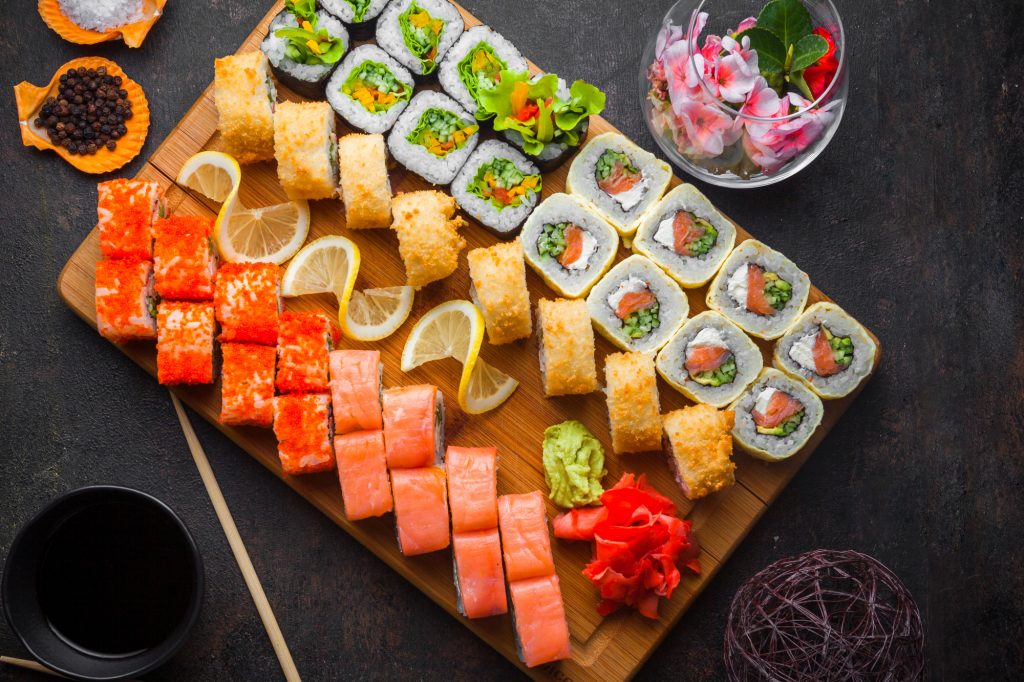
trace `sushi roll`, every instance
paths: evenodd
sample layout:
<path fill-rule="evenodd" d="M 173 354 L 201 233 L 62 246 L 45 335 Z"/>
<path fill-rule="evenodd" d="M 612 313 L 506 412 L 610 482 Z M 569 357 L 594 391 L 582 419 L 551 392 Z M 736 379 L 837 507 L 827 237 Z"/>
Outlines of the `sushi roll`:
<path fill-rule="evenodd" d="M 480 25 L 466 30 L 441 61 L 438 72 L 440 82 L 445 91 L 456 100 L 468 111 L 475 114 L 479 108 L 479 92 L 494 87 L 499 81 L 502 70 L 521 72 L 528 70 L 528 64 L 515 46 L 501 35 L 486 26 Z"/>
<path fill-rule="evenodd" d="M 217 320 L 221 328 L 219 339 L 222 343 L 229 342 L 251 343 L 271 346 L 276 345 L 281 307 L 280 289 L 281 283 L 281 271 L 278 265 L 270 263 L 225 263 L 217 271 L 214 282 L 214 300 Z"/>
<path fill-rule="evenodd" d="M 213 304 L 208 302 L 181 302 L 163 301 L 157 307 L 157 371 L 159 383 L 165 385 L 196 384 L 209 384 L 214 382 L 214 338 L 216 325 Z"/>
<path fill-rule="evenodd" d="M 332 342 L 332 330 L 330 320 L 322 313 L 284 312 L 280 318 L 277 343 L 278 364 L 275 388 L 281 393 L 326 393 L 329 389 L 329 354 Z"/>
<path fill-rule="evenodd" d="M 217 268 L 217 261 L 212 240 L 213 219 L 198 216 L 173 216 L 157 219 L 154 228 L 154 267 L 155 289 L 162 299 L 177 300 L 211 300 L 214 293 L 214 279 Z"/>
<path fill-rule="evenodd" d="M 393 506 L 390 481 L 387 470 L 383 432 L 379 430 L 356 432 L 334 436 L 334 450 L 347 520 L 353 521 L 380 516 L 393 510 Z"/>
<path fill-rule="evenodd" d="M 646 256 L 660 266 L 683 287 L 692 288 L 703 286 L 713 277 L 734 247 L 736 235 L 735 226 L 721 215 L 706 198 L 693 185 L 683 184 L 670 191 L 651 210 L 638 228 L 632 247 L 634 252 Z"/>
<path fill-rule="evenodd" d="M 315 0 L 300 0 L 288 4 L 271 22 L 260 49 L 266 55 L 273 73 L 279 82 L 301 96 L 317 100 L 323 96 L 325 85 L 348 48 L 350 44 L 348 33 L 341 21 L 326 11 L 315 11 Z"/>
<path fill-rule="evenodd" d="M 850 394 L 872 371 L 876 362 L 877 346 L 864 327 L 833 303 L 819 302 L 809 307 L 776 343 L 773 365 L 787 374 L 804 382 L 822 399 L 836 399 Z"/>
<path fill-rule="evenodd" d="M 558 576 L 554 574 L 510 583 L 509 588 L 517 646 L 520 658 L 527 667 L 534 667 L 555 661 L 570 658 L 571 646 L 563 599 Z"/>
<path fill-rule="evenodd" d="M 461 36 L 465 27 L 463 18 L 456 7 L 446 0 L 393 0 L 378 17 L 376 33 L 376 43 L 417 76 L 427 76 L 435 71 L 438 63 Z"/>
<path fill-rule="evenodd" d="M 375 431 L 383 428 L 381 401 L 382 391 L 383 365 L 379 351 L 335 350 L 329 353 L 329 381 L 336 434 L 345 434 L 356 431 Z"/>
<path fill-rule="evenodd" d="M 496 526 L 487 529 L 469 532 L 452 532 L 454 579 L 459 613 L 471 619 L 501 615 L 508 611 L 499 532 Z"/>
<path fill-rule="evenodd" d="M 494 139 L 482 143 L 470 156 L 452 182 L 451 191 L 460 207 L 501 238 L 514 235 L 536 206 L 542 189 L 542 178 L 537 167 L 509 145 Z"/>
<path fill-rule="evenodd" d="M 540 299 L 537 306 L 537 319 L 539 362 L 543 389 L 546 396 L 575 395 L 590 393 L 598 389 L 595 355 L 594 333 L 586 303 L 582 300 L 566 299 L 551 300 Z"/>
<path fill-rule="evenodd" d="M 463 533 L 498 528 L 497 496 L 497 450 L 493 447 L 473 448 L 450 446 L 446 450 L 445 461 L 453 533 Z"/>
<path fill-rule="evenodd" d="M 657 356 L 656 366 L 659 374 L 667 383 L 693 401 L 705 403 L 717 408 L 723 407 L 734 401 L 745 388 L 758 377 L 764 363 L 762 353 L 755 343 L 738 327 L 722 315 L 714 311 L 705 311 L 686 321 Z"/>
<path fill-rule="evenodd" d="M 689 312 L 688 299 L 677 283 L 646 257 L 633 255 L 615 265 L 593 288 L 587 298 L 588 309 L 597 330 L 616 346 L 625 351 L 655 351 L 664 345 L 686 319 Z"/>
<path fill-rule="evenodd" d="M 457 269 L 459 253 L 466 247 L 466 242 L 458 232 L 467 222 L 459 215 L 455 215 L 458 206 L 452 197 L 440 191 L 420 191 L 398 194 L 392 201 L 393 220 L 392 229 L 396 232 L 399 243 L 399 253 L 404 263 L 408 285 L 418 288 L 451 275 Z"/>
<path fill-rule="evenodd" d="M 335 462 L 331 439 L 331 429 L 330 398 L 326 393 L 308 394 L 280 395 L 274 398 L 274 432 L 278 442 L 278 454 L 284 473 L 291 475 L 296 475 L 322 472 L 334 468 Z"/>
<path fill-rule="evenodd" d="M 97 206 L 100 250 L 104 258 L 111 259 L 131 258 L 151 260 L 153 249 L 153 225 L 155 220 L 166 216 L 166 207 L 163 189 L 155 182 L 124 179 L 117 179 L 98 183 L 98 202 Z"/>
<path fill-rule="evenodd" d="M 592 209 L 574 196 L 560 193 L 551 195 L 538 206 L 528 219 L 521 235 L 526 261 L 548 286 L 560 295 L 569 298 L 578 298 L 586 295 L 594 285 L 611 267 L 618 248 L 619 238 L 614 228 Z"/>
<path fill-rule="evenodd" d="M 406 168 L 434 185 L 449 185 L 466 162 L 479 141 L 479 125 L 453 99 L 441 93 L 430 91 L 423 91 L 414 96 L 408 107 L 403 111 L 389 134 L 388 147 L 393 157 Z"/>
<path fill-rule="evenodd" d="M 391 0 L 320 0 L 320 5 L 326 10 L 348 25 L 354 38 L 362 40 L 373 38 L 377 18 Z"/>
<path fill-rule="evenodd" d="M 613 451 L 618 454 L 654 451 L 661 449 L 662 421 L 653 353 L 610 353 L 605 359 L 605 389 Z"/>
<path fill-rule="evenodd" d="M 96 263 L 95 288 L 96 321 L 99 334 L 116 343 L 157 339 L 156 312 L 156 301 L 153 291 L 153 266 L 150 261 L 133 259 L 113 260 L 102 260 Z"/>
<path fill-rule="evenodd" d="M 467 254 L 470 276 L 470 297 L 483 314 L 489 342 L 494 345 L 505 344 L 529 336 L 532 332 L 532 320 L 529 296 L 526 280 L 522 246 L 517 239 L 506 243 L 498 243 L 490 247 L 473 249 Z"/>
<path fill-rule="evenodd" d="M 734 249 L 709 287 L 706 300 L 708 307 L 721 313 L 751 335 L 766 339 L 774 339 L 782 335 L 795 321 L 804 309 L 810 290 L 809 278 L 788 258 L 758 241 L 751 239 L 742 243 Z"/>
<path fill-rule="evenodd" d="M 335 115 L 327 102 L 282 102 L 277 107 L 274 117 L 274 139 L 278 178 L 286 194 L 292 200 L 333 198 L 338 186 L 338 171 L 337 140 L 335 130 Z"/>
<path fill-rule="evenodd" d="M 345 209 L 346 225 L 349 229 L 390 227 L 392 220 L 392 192 L 387 167 L 387 153 L 384 138 L 380 135 L 369 135 L 351 134 L 338 139 L 340 190 Z"/>
<path fill-rule="evenodd" d="M 669 465 L 685 497 L 690 500 L 696 500 L 731 486 L 735 483 L 735 464 L 732 460 L 733 442 L 731 432 L 734 426 L 735 414 L 728 410 L 720 411 L 709 405 L 699 404 L 671 412 L 663 416 L 664 438 Z"/>
<path fill-rule="evenodd" d="M 244 343 L 224 343 L 220 346 L 222 354 L 220 422 L 225 425 L 244 426 L 272 427 L 274 419 L 274 383 L 276 352 L 274 347 Z"/>
<path fill-rule="evenodd" d="M 431 385 L 416 385 L 389 389 L 383 391 L 383 428 L 389 469 L 407 469 L 425 467 L 442 462 L 444 450 L 444 401 L 440 390 Z"/>
<path fill-rule="evenodd" d="M 277 96 L 276 86 L 271 76 L 268 58 L 260 50 L 215 59 L 214 97 L 218 115 L 218 129 L 221 134 L 226 151 L 240 163 L 245 164 L 274 159 L 275 152 L 274 115 Z"/>
<path fill-rule="evenodd" d="M 673 174 L 669 165 L 636 145 L 620 134 L 611 132 L 602 134 L 590 140 L 571 165 L 566 181 L 566 189 L 587 201 L 618 230 L 625 240 L 630 239 L 647 212 L 663 195 Z"/>
<path fill-rule="evenodd" d="M 736 444 L 753 456 L 770 461 L 783 460 L 797 453 L 807 442 L 820 424 L 823 414 L 823 405 L 820 399 L 802 383 L 773 368 L 764 368 L 758 379 L 728 408 L 735 412 L 735 423 L 732 433 Z"/>
<path fill-rule="evenodd" d="M 504 495 L 498 498 L 498 513 L 506 575 L 509 583 L 541 576 L 546 576 L 555 574 L 543 494 L 538 489 L 530 493 Z"/>
<path fill-rule="evenodd" d="M 399 548 L 403 555 L 412 556 L 440 550 L 450 546 L 449 518 L 445 474 L 441 468 L 429 466 L 424 468 L 391 469 L 391 476 L 396 526 Z"/>
<path fill-rule="evenodd" d="M 405 109 L 412 97 L 415 85 L 413 77 L 407 70 L 376 45 L 361 45 L 350 52 L 335 71 L 326 88 L 327 99 L 338 115 L 351 125 L 367 133 L 378 134 L 388 132 Z"/>

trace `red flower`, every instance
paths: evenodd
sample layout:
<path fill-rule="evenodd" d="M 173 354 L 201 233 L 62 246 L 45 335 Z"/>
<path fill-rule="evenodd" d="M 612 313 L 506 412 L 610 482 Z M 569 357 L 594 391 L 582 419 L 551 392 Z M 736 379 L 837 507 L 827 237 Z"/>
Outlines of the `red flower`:
<path fill-rule="evenodd" d="M 829 31 L 821 26 L 813 29 L 813 33 L 824 38 L 828 44 L 828 50 L 816 63 L 804 71 L 804 80 L 815 100 L 828 88 L 838 69 L 838 61 L 835 56 L 835 42 Z"/>

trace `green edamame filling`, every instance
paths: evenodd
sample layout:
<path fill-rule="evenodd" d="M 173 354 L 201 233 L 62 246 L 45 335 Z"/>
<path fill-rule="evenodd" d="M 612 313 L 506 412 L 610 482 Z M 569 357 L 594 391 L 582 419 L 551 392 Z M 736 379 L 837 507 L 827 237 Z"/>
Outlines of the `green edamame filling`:
<path fill-rule="evenodd" d="M 487 43 L 481 42 L 460 61 L 457 68 L 460 78 L 473 100 L 479 103 L 478 96 L 478 91 L 493 88 L 500 79 L 500 72 L 508 66 Z"/>
<path fill-rule="evenodd" d="M 775 273 L 766 271 L 764 274 L 765 285 L 764 286 L 764 293 L 766 300 L 771 307 L 777 310 L 782 310 L 792 297 L 792 286 L 788 281 L 784 280 Z"/>
<path fill-rule="evenodd" d="M 805 411 L 801 411 L 788 418 L 777 426 L 772 428 L 757 426 L 756 431 L 760 434 L 777 436 L 781 437 L 790 435 L 798 428 L 805 415 Z"/>
<path fill-rule="evenodd" d="M 649 307 L 635 311 L 628 316 L 623 322 L 623 331 L 631 338 L 642 338 L 654 330 L 660 325 L 659 312 L 659 305 L 656 300 Z"/>
<path fill-rule="evenodd" d="M 830 331 L 822 327 L 828 339 L 836 364 L 847 368 L 852 363 L 854 352 L 854 346 L 851 337 L 841 337 L 833 335 Z"/>
<path fill-rule="evenodd" d="M 147 311 L 151 317 L 156 318 L 158 313 L 158 309 L 159 297 L 154 294 L 154 295 L 147 297 Z"/>
<path fill-rule="evenodd" d="M 595 167 L 595 174 L 599 182 L 605 180 L 614 173 L 617 162 L 621 164 L 625 173 L 632 175 L 638 174 L 640 171 L 633 165 L 629 156 L 624 153 L 611 149 L 606 149 L 600 156 L 597 161 Z"/>
<path fill-rule="evenodd" d="M 424 76 L 435 71 L 437 65 L 436 61 L 440 39 L 445 29 L 447 22 L 441 19 L 434 18 L 414 0 L 406 10 L 399 17 L 399 23 L 405 45 L 413 55 L 420 60 Z"/>
<path fill-rule="evenodd" d="M 736 361 L 734 356 L 730 356 L 719 368 L 690 375 L 693 380 L 705 386 L 716 387 L 726 384 L 731 383 L 735 380 L 737 369 Z"/>
<path fill-rule="evenodd" d="M 420 145 L 439 158 L 465 146 L 468 139 L 477 132 L 480 126 L 462 120 L 455 114 L 447 110 L 434 107 L 423 112 L 417 125 L 406 138 L 408 142 Z"/>
<path fill-rule="evenodd" d="M 378 113 L 385 112 L 400 101 L 410 101 L 412 94 L 412 87 L 398 80 L 389 68 L 383 64 L 371 61 L 365 61 L 352 71 L 341 87 L 342 92 L 358 102 L 370 113 Z"/>
<path fill-rule="evenodd" d="M 708 253 L 714 246 L 717 240 L 718 232 L 707 220 L 693 216 L 693 223 L 704 230 L 703 235 L 697 239 L 688 243 L 685 249 L 688 252 L 680 255 L 688 255 L 692 257 L 697 257 Z"/>
<path fill-rule="evenodd" d="M 530 193 L 539 192 L 541 185 L 541 175 L 525 175 L 518 170 L 512 161 L 502 158 L 497 158 L 480 166 L 474 178 L 466 188 L 469 192 L 488 201 L 499 210 L 521 205 L 524 198 Z"/>
<path fill-rule="evenodd" d="M 353 8 L 353 22 L 358 23 L 363 21 L 366 13 L 372 1 L 373 0 L 345 0 Z"/>
<path fill-rule="evenodd" d="M 568 222 L 553 224 L 544 224 L 541 234 L 537 241 L 538 253 L 543 256 L 549 256 L 553 258 L 557 258 L 562 255 L 566 248 L 565 231 L 573 224 Z"/>

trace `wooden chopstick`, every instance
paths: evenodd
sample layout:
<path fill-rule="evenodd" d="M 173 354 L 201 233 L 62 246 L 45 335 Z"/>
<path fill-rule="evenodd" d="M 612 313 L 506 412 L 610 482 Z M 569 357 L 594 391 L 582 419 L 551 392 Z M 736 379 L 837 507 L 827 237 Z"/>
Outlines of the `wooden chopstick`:
<path fill-rule="evenodd" d="M 174 393 L 169 393 L 190 450 L 217 515 L 278 659 L 286 680 L 290 682 L 300 682 L 301 678 L 296 668 L 285 640 L 253 566 L 205 453 L 196 435 L 180 401 Z"/>
<path fill-rule="evenodd" d="M 4 656 L 0 656 L 0 663 L 1 663 L 61 678 L 67 679 L 66 677 L 35 661 L 12 657 Z"/>

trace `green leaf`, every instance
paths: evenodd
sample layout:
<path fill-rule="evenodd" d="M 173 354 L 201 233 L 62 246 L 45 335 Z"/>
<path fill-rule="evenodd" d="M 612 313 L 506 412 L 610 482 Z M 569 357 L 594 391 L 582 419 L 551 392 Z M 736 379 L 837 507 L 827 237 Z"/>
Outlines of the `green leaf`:
<path fill-rule="evenodd" d="M 785 47 L 796 43 L 805 36 L 811 34 L 813 26 L 809 12 L 800 0 L 771 0 L 762 9 L 757 19 L 757 27 L 765 29 L 777 36 Z"/>
<path fill-rule="evenodd" d="M 570 98 L 568 102 L 556 101 L 554 106 L 556 126 L 563 131 L 570 131 L 574 129 L 585 119 L 590 116 L 599 114 L 603 111 L 606 101 L 606 95 L 599 89 L 583 80 L 577 80 L 572 85 L 570 91 Z"/>
<path fill-rule="evenodd" d="M 750 47 L 757 51 L 759 71 L 770 83 L 773 76 L 777 76 L 785 71 L 787 55 L 787 48 L 775 34 L 759 26 L 755 26 L 742 32 L 736 39 L 740 42 L 744 36 L 750 38 Z"/>
<path fill-rule="evenodd" d="M 828 44 L 824 37 L 814 34 L 804 36 L 795 45 L 791 68 L 792 72 L 802 71 L 818 62 L 828 52 Z"/>

